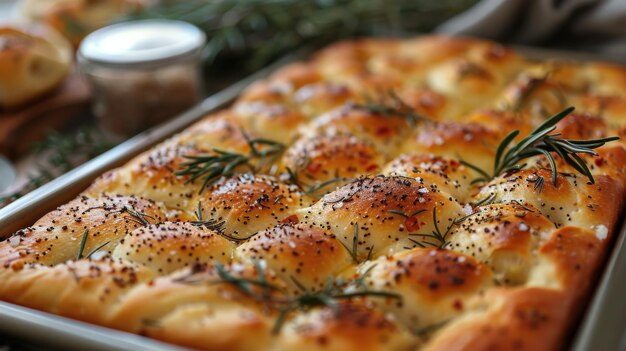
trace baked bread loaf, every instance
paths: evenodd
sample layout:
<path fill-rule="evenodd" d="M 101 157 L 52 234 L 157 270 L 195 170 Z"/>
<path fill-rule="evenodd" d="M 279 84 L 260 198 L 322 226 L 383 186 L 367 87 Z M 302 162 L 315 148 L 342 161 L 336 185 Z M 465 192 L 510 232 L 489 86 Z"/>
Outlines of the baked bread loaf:
<path fill-rule="evenodd" d="M 536 62 L 498 44 L 474 39 L 429 36 L 406 40 L 366 39 L 331 45 L 306 62 L 294 63 L 250 87 L 231 108 L 209 115 L 181 133 L 95 180 L 82 195 L 0 243 L 0 296 L 2 300 L 192 348 L 212 350 L 553 350 L 567 347 L 567 335 L 576 324 L 613 237 L 626 192 L 626 143 L 612 139 L 588 140 L 626 134 L 626 69 L 602 63 Z M 563 110 L 573 104 L 577 111 Z"/>
<path fill-rule="evenodd" d="M 68 41 L 52 29 L 40 26 L 7 25 L 0 25 L 0 110 L 7 110 L 14 109 L 38 97 L 56 87 L 63 81 L 69 72 L 73 58 L 71 47 Z"/>

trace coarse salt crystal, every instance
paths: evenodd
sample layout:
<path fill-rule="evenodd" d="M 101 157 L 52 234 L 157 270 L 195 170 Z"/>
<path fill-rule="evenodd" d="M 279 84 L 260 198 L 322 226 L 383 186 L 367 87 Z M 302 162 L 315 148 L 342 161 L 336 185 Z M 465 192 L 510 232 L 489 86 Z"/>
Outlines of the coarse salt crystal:
<path fill-rule="evenodd" d="M 9 242 L 11 246 L 15 247 L 16 246 L 20 243 L 21 240 L 19 236 L 13 236 L 9 238 Z"/>
<path fill-rule="evenodd" d="M 108 255 L 108 252 L 106 251 L 98 251 L 94 253 L 90 256 L 91 258 L 92 259 L 98 261 L 102 259 Z"/>
<path fill-rule="evenodd" d="M 529 228 L 528 225 L 523 222 L 521 222 L 518 226 L 519 230 L 524 231 L 528 231 Z"/>
<path fill-rule="evenodd" d="M 296 248 L 296 243 L 292 241 L 291 241 L 287 244 L 292 248 Z"/>
<path fill-rule="evenodd" d="M 420 193 L 429 193 L 429 190 L 427 188 L 423 187 L 421 188 L 419 188 L 418 191 Z"/>
<path fill-rule="evenodd" d="M 463 209 L 464 214 L 467 216 L 471 215 L 473 212 L 472 206 L 470 204 L 466 204 L 464 208 Z"/>
<path fill-rule="evenodd" d="M 608 229 L 604 224 L 603 226 L 602 224 L 595 227 L 595 231 L 596 237 L 600 240 L 605 240 L 608 236 Z"/>

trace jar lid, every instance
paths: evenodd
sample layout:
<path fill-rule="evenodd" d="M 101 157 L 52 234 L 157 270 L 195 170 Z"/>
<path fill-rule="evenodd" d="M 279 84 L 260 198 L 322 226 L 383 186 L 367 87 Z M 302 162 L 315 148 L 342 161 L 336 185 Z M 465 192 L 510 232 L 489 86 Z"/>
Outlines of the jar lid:
<path fill-rule="evenodd" d="M 78 51 L 78 58 L 85 60 L 104 64 L 119 65 L 161 64 L 172 59 L 187 55 L 197 51 L 204 45 L 206 37 L 204 33 L 195 26 L 185 22 L 170 20 L 140 20 L 111 25 L 90 33 L 82 42 Z"/>

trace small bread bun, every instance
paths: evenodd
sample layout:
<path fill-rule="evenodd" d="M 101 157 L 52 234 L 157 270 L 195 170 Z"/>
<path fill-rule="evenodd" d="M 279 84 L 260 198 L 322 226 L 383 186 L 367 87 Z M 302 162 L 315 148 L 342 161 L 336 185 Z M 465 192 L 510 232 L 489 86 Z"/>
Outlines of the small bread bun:
<path fill-rule="evenodd" d="M 13 25 L 0 25 L 0 110 L 6 110 L 13 109 L 49 91 L 60 84 L 68 74 L 72 60 L 72 51 L 69 42 L 52 29 L 40 26 L 28 27 Z"/>

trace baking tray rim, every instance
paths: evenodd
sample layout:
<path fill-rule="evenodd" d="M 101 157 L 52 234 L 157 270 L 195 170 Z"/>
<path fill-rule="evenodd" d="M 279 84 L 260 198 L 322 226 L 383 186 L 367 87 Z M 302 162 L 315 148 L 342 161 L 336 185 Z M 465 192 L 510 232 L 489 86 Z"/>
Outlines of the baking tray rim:
<path fill-rule="evenodd" d="M 316 48 L 305 47 L 207 98 L 191 109 L 163 124 L 141 133 L 99 156 L 35 190 L 0 210 L 0 237 L 14 231 L 12 222 L 18 220 L 22 223 L 34 206 L 45 207 L 47 211 L 63 203 L 63 200 L 55 201 L 64 192 L 94 179 L 105 171 L 113 168 L 180 131 L 210 113 L 218 110 L 233 102 L 248 85 L 268 75 L 285 64 L 300 59 L 304 59 Z M 33 340 L 38 339 L 52 345 L 61 345 L 67 349 L 79 349 L 87 346 L 93 350 L 131 350 L 139 348 L 147 350 L 185 350 L 178 346 L 138 335 L 68 318 L 6 302 L 0 301 L 0 330 Z M 621 328 L 602 328 L 626 312 L 626 301 L 617 310 L 607 297 L 626 289 L 619 281 L 618 273 L 626 271 L 626 219 L 621 216 L 611 252 L 605 261 L 595 288 L 590 295 L 587 308 L 580 313 L 571 349 L 578 351 L 606 348 L 607 339 L 612 349 L 626 346 L 624 331 L 626 327 L 626 318 L 621 317 Z M 594 53 L 547 49 L 529 46 L 509 45 L 529 59 L 552 59 L 588 62 L 595 61 L 626 65 L 626 60 L 621 63 Z M 606 338 L 606 331 L 614 333 L 611 338 Z M 27 332 L 13 326 L 27 327 Z M 600 338 L 598 330 L 602 331 L 605 335 Z M 38 335 L 33 337 L 33 331 L 39 331 Z M 31 214 L 30 218 L 37 218 L 41 217 Z M 50 206 L 54 201 L 56 206 Z"/>

